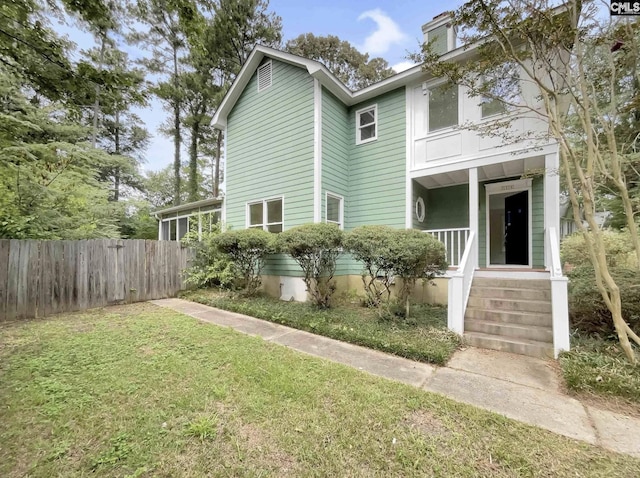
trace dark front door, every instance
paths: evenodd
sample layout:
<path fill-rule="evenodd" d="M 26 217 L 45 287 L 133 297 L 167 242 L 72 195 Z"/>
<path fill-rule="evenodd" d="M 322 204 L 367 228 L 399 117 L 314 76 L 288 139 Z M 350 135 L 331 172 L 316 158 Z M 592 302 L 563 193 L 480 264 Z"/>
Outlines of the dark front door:
<path fill-rule="evenodd" d="M 528 265 L 529 248 L 528 213 L 528 192 L 524 191 L 505 198 L 505 254 L 506 264 L 524 265 Z"/>

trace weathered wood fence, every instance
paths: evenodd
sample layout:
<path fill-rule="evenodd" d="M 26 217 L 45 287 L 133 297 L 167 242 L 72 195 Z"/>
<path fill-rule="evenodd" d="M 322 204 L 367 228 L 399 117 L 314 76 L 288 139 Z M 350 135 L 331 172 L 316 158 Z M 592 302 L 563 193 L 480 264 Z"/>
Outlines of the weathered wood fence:
<path fill-rule="evenodd" d="M 48 316 L 54 314 L 116 304 L 163 298 L 175 295 L 183 286 L 181 273 L 188 265 L 192 252 L 174 241 L 128 240 L 101 239 L 69 241 L 0 240 L 0 320 L 6 320 Z"/>

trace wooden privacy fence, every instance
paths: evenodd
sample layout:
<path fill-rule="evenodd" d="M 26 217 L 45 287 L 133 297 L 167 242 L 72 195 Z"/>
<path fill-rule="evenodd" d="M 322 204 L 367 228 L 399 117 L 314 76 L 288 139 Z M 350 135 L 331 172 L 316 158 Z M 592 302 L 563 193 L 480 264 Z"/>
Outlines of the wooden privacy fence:
<path fill-rule="evenodd" d="M 181 273 L 187 266 L 192 254 L 191 250 L 182 247 L 179 242 L 172 241 L 98 239 L 69 241 L 0 240 L 0 320 L 41 317 L 59 313 L 117 304 L 163 298 L 175 295 L 183 286 Z"/>

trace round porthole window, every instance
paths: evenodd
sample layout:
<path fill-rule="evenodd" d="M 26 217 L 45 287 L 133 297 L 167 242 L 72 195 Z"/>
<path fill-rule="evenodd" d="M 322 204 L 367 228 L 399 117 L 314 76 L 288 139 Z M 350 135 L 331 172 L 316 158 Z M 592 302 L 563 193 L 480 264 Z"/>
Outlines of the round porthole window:
<path fill-rule="evenodd" d="M 415 204 L 415 211 L 416 217 L 419 222 L 424 222 L 426 209 L 424 201 L 422 197 L 418 197 Z"/>

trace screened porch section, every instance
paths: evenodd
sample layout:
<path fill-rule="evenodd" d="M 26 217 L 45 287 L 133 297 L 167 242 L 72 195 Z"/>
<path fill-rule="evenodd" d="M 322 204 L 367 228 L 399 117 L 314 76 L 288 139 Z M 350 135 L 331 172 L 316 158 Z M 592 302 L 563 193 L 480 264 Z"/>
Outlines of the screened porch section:
<path fill-rule="evenodd" d="M 180 241 L 187 233 L 192 233 L 197 234 L 200 239 L 203 233 L 211 231 L 214 225 L 221 221 L 221 212 L 222 200 L 218 199 L 210 199 L 186 204 L 157 211 L 154 214 L 158 220 L 158 240 Z"/>

